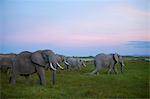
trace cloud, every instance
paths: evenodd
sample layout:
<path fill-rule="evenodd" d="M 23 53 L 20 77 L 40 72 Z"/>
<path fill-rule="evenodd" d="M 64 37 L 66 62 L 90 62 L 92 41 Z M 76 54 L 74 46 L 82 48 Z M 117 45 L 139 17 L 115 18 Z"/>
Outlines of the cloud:
<path fill-rule="evenodd" d="M 129 41 L 127 45 L 132 46 L 136 48 L 150 48 L 150 41 Z"/>

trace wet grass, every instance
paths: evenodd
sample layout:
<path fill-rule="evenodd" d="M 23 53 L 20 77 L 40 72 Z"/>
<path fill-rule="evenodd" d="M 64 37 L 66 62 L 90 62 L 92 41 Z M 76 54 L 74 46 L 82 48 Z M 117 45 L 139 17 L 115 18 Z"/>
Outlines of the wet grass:
<path fill-rule="evenodd" d="M 149 77 L 150 77 L 149 73 L 150 67 L 149 69 L 150 64 L 149 62 L 141 61 L 125 61 L 126 66 L 127 70 L 126 72 L 122 74 L 119 71 L 119 74 L 113 74 L 109 75 L 106 73 L 106 69 L 101 69 L 103 70 L 99 73 L 101 74 L 97 76 L 86 75 L 93 70 L 93 66 L 92 62 L 88 62 L 86 68 L 84 68 L 80 71 L 77 70 L 73 71 L 64 70 L 60 71 L 57 72 L 57 81 L 55 86 L 52 86 L 51 81 L 51 73 L 50 71 L 46 71 L 46 75 L 47 85 L 45 86 L 41 86 L 36 83 L 36 82 L 38 78 L 36 74 L 32 75 L 29 79 L 28 82 L 24 77 L 18 76 L 17 75 L 17 80 L 16 85 L 12 85 L 8 83 L 8 75 L 5 74 L 7 73 L 1 73 L 1 77 L 0 82 L 1 85 L 0 90 L 1 99 L 14 98 L 34 99 L 34 98 L 38 99 L 43 98 L 51 99 L 49 98 L 56 99 L 81 99 L 110 98 L 149 98 L 149 87 L 150 89 Z M 117 66 L 118 68 L 118 72 L 119 70 L 119 66 Z"/>

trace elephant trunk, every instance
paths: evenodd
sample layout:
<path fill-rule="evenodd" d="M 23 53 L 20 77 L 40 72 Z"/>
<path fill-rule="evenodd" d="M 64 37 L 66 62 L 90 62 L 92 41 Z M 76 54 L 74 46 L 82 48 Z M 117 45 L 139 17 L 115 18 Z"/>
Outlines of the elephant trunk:
<path fill-rule="evenodd" d="M 55 85 L 56 79 L 56 71 L 53 71 L 52 74 L 52 85 Z"/>
<path fill-rule="evenodd" d="M 54 70 L 52 71 L 52 84 L 55 85 L 55 82 L 56 82 L 56 68 L 55 69 L 49 57 L 49 65 L 51 69 Z M 55 63 L 54 65 L 56 65 Z M 55 67 L 57 67 L 55 66 Z"/>

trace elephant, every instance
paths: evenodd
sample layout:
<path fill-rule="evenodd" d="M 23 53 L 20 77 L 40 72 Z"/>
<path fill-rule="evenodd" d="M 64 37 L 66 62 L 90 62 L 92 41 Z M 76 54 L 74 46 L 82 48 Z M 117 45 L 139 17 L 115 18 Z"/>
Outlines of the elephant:
<path fill-rule="evenodd" d="M 16 82 L 16 75 L 27 76 L 31 75 L 35 73 L 37 73 L 37 74 L 39 78 L 41 86 L 42 85 L 46 85 L 45 76 L 45 68 L 48 68 L 52 70 L 53 71 L 52 78 L 52 82 L 53 86 L 55 84 L 56 76 L 56 65 L 59 65 L 60 66 L 57 61 L 55 55 L 55 53 L 51 50 L 39 50 L 37 51 L 36 51 L 32 53 L 28 51 L 24 51 L 17 55 L 13 63 L 13 67 L 11 72 L 10 83 L 15 84 Z"/>
<path fill-rule="evenodd" d="M 65 60 L 65 63 L 66 69 L 77 69 L 81 70 L 81 66 L 87 67 L 86 66 L 84 62 L 84 60 L 77 58 L 69 58 Z"/>
<path fill-rule="evenodd" d="M 124 62 L 122 56 L 121 56 L 118 54 L 117 53 L 113 54 L 106 54 L 102 53 L 97 55 L 96 55 L 94 59 L 95 70 L 90 73 L 91 74 L 97 74 L 98 75 L 101 68 L 104 67 L 108 68 L 108 74 L 112 72 L 112 69 L 117 75 L 117 72 L 115 68 L 115 64 L 119 63 L 121 66 L 121 71 L 123 74 L 123 68 L 125 67 Z"/>
<path fill-rule="evenodd" d="M 60 63 L 64 62 L 65 58 L 65 56 L 64 55 L 56 54 L 56 58 L 58 62 L 59 63 Z"/>
<path fill-rule="evenodd" d="M 10 54 L 0 54 L 0 69 L 3 71 L 7 71 L 12 67 L 14 58 L 16 57 L 16 54 L 12 53 Z"/>
<path fill-rule="evenodd" d="M 60 64 L 65 61 L 65 56 L 64 55 L 56 54 L 55 57 L 56 55 L 56 59 L 59 64 Z M 63 68 L 59 66 L 58 67 L 63 70 Z M 56 68 L 57 68 L 57 67 L 56 66 Z"/>

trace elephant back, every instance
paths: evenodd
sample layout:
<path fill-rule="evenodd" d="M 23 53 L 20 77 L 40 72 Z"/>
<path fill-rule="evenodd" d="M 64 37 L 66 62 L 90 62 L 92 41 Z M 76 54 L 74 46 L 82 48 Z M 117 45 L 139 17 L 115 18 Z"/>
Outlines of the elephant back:
<path fill-rule="evenodd" d="M 22 52 L 17 55 L 17 59 L 22 58 L 23 59 L 30 58 L 32 53 L 28 51 L 24 51 Z"/>
<path fill-rule="evenodd" d="M 0 54 L 0 59 L 5 58 L 10 58 L 11 59 L 16 57 L 16 54 L 12 54 L 14 53 L 10 54 Z"/>
<path fill-rule="evenodd" d="M 0 67 L 3 68 L 3 67 L 6 68 L 11 68 L 13 64 L 13 60 L 16 56 L 16 54 L 0 54 Z"/>

